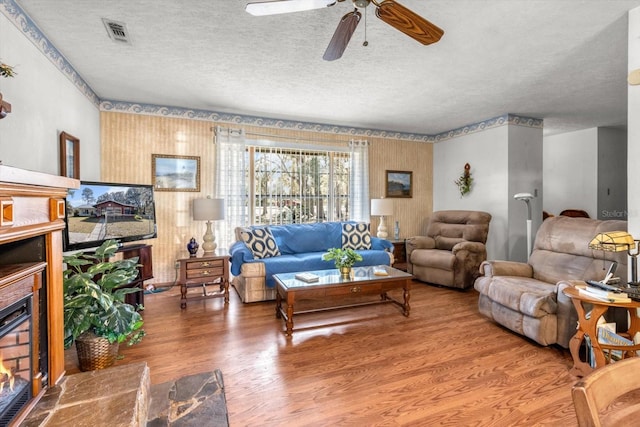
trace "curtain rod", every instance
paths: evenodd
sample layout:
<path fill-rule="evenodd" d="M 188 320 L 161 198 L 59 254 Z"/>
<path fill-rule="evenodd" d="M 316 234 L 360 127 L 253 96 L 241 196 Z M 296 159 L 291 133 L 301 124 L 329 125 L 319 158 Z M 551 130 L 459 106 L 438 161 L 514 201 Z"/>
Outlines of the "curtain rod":
<path fill-rule="evenodd" d="M 339 140 L 317 139 L 312 139 L 296 137 L 270 134 L 262 133 L 249 132 L 245 132 L 246 136 L 262 137 L 283 139 L 304 142 L 309 142 L 342 143 L 348 143 L 351 141 L 362 142 L 366 142 L 366 139 L 357 139 Z M 236 134 L 240 134 L 242 130 L 241 129 L 225 128 L 220 126 L 218 127 L 222 129 L 226 129 L 230 133 Z"/>

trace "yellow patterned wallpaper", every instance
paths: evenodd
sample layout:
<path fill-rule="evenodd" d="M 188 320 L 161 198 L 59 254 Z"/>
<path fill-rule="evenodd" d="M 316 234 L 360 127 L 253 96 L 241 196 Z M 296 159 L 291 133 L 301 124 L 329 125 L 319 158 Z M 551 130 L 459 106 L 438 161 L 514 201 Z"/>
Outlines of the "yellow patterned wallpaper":
<path fill-rule="evenodd" d="M 201 165 L 201 192 L 155 192 L 156 213 L 158 224 L 158 238 L 145 242 L 153 246 L 154 279 L 150 283 L 172 283 L 176 278 L 173 261 L 189 256 L 185 246 L 191 237 L 195 237 L 200 243 L 205 230 L 205 224 L 191 220 L 190 205 L 193 199 L 214 195 L 215 161 L 214 133 L 212 128 L 219 124 L 209 121 L 196 120 L 102 111 L 101 116 L 101 177 L 102 181 L 152 184 L 152 154 L 191 156 L 199 156 Z M 386 219 L 390 236 L 393 236 L 393 225 L 395 221 L 400 221 L 401 239 L 421 233 L 425 225 L 424 221 L 432 211 L 432 185 L 433 146 L 429 143 L 403 141 L 385 138 L 367 137 L 371 144 L 369 155 L 370 163 L 370 198 L 379 198 L 385 194 L 385 170 L 413 171 L 413 198 L 394 198 L 394 216 Z M 246 132 L 285 136 L 307 140 L 329 140 L 344 143 L 350 139 L 348 135 L 340 135 L 303 131 L 280 130 L 255 126 L 243 126 Z M 378 218 L 372 218 L 371 223 L 373 234 L 378 224 Z M 219 125 L 229 127 L 224 122 Z"/>

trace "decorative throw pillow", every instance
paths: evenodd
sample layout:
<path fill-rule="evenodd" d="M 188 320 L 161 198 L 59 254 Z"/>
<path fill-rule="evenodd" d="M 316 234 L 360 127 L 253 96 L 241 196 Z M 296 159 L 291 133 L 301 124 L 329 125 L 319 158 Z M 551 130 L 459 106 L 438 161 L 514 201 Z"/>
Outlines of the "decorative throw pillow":
<path fill-rule="evenodd" d="M 344 223 L 342 226 L 342 249 L 365 250 L 371 249 L 370 225 L 367 223 Z"/>
<path fill-rule="evenodd" d="M 259 259 L 279 256 L 280 252 L 276 242 L 272 234 L 268 228 L 255 228 L 253 229 L 245 229 L 241 231 L 241 236 L 245 244 L 252 252 L 255 258 Z"/>

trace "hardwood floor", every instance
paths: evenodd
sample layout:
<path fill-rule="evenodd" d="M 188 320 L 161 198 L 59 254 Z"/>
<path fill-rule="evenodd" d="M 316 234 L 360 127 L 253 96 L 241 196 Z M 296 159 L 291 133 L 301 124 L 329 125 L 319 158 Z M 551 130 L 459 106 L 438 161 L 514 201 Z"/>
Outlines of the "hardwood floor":
<path fill-rule="evenodd" d="M 496 426 L 577 425 L 569 389 L 577 379 L 567 373 L 572 365 L 569 352 L 559 347 L 542 347 L 483 318 L 477 311 L 477 293 L 472 289 L 466 292 L 434 287 L 414 282 L 411 297 L 411 315 L 406 319 L 397 306 L 389 304 L 310 314 L 296 319 L 293 338 L 285 338 L 283 320 L 275 319 L 275 302 L 243 304 L 232 288 L 230 305 L 224 309 L 222 299 L 191 302 L 181 311 L 178 288 L 145 297 L 145 328 L 148 334 L 140 345 L 120 349 L 125 358 L 117 364 L 146 361 L 150 367 L 152 384 L 157 384 L 186 375 L 220 368 L 223 374 L 231 426 L 334 426 L 338 425 L 375 426 L 415 425 Z M 67 357 L 67 373 L 76 372 L 71 357 Z"/>

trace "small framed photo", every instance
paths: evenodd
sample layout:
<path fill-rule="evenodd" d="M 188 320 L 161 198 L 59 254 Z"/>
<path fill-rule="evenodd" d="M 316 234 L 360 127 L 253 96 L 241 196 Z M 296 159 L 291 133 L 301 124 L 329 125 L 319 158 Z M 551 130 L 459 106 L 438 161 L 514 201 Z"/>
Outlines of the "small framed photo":
<path fill-rule="evenodd" d="M 80 166 L 79 143 L 79 139 L 65 132 L 61 132 L 59 137 L 60 147 L 60 175 L 71 178 L 80 179 Z"/>
<path fill-rule="evenodd" d="M 200 157 L 194 156 L 181 156 L 152 154 L 152 177 L 154 190 L 160 191 L 200 192 Z"/>
<path fill-rule="evenodd" d="M 412 184 L 412 171 L 402 171 L 386 170 L 386 176 L 385 197 L 390 198 L 412 198 L 413 185 Z"/>

